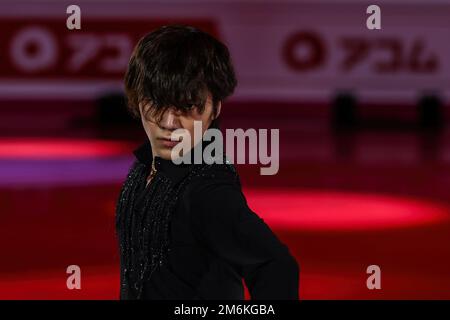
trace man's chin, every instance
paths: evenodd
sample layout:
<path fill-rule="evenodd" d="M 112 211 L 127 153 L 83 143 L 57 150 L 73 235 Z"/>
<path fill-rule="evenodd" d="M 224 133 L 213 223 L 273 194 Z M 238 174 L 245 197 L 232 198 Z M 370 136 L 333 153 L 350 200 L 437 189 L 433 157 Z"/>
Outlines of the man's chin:
<path fill-rule="evenodd" d="M 172 148 L 164 148 L 160 150 L 159 149 L 158 155 L 159 153 L 159 157 L 165 160 L 171 160 L 172 158 L 171 156 Z"/>

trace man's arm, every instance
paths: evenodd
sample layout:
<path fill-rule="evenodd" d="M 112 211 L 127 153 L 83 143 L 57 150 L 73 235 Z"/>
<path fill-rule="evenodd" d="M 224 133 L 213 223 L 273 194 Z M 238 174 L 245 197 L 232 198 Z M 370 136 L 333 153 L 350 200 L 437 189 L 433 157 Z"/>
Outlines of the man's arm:
<path fill-rule="evenodd" d="M 208 248 L 217 255 L 238 268 L 244 278 L 252 299 L 275 299 L 298 300 L 299 274 L 299 267 L 295 258 L 291 255 L 287 246 L 283 244 L 260 217 L 249 208 L 239 186 L 228 179 L 212 178 L 202 179 L 191 191 L 191 217 L 194 230 Z"/>

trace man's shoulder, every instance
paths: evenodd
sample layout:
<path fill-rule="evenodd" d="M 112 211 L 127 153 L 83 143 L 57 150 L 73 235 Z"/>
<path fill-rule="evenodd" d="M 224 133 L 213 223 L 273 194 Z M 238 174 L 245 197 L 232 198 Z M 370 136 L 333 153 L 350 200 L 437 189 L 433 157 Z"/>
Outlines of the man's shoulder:
<path fill-rule="evenodd" d="M 232 164 L 228 163 L 218 164 L 219 163 L 214 163 L 207 166 L 202 172 L 202 173 L 193 178 L 189 184 L 188 189 L 190 193 L 202 194 L 206 194 L 211 192 L 215 190 L 226 188 L 232 188 L 238 190 L 241 188 L 239 175 L 236 169 Z"/>
<path fill-rule="evenodd" d="M 233 164 L 229 163 L 214 163 L 207 166 L 203 173 L 198 178 L 196 181 L 198 183 L 234 183 L 239 183 L 239 176 L 237 171 Z"/>

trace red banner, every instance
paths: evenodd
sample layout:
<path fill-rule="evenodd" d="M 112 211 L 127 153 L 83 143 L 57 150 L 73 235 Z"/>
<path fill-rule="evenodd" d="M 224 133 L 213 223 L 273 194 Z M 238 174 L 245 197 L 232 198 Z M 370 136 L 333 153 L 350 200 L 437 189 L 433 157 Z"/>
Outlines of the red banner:
<path fill-rule="evenodd" d="M 82 30 L 67 30 L 65 19 L 49 18 L 34 20 L 22 18 L 4 19 L 0 20 L 0 37 L 1 41 L 0 60 L 0 79 L 46 80 L 111 79 L 121 79 L 125 71 L 132 51 L 139 38 L 154 29 L 165 24 L 174 23 L 193 25 L 219 38 L 215 24 L 209 20 L 199 20 L 147 19 L 128 17 L 130 18 L 100 18 L 93 20 L 82 19 Z"/>

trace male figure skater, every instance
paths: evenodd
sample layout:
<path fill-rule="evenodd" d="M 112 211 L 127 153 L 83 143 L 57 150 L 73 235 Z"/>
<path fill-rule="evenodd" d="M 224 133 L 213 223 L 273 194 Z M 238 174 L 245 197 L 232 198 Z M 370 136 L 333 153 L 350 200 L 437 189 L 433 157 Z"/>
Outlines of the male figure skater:
<path fill-rule="evenodd" d="M 148 140 L 134 151 L 136 158 L 123 185 L 117 204 L 116 225 L 120 249 L 121 271 L 120 299 L 208 299 L 244 299 L 243 280 L 248 288 L 252 299 L 279 299 L 298 300 L 299 267 L 287 248 L 256 213 L 251 211 L 242 192 L 238 175 L 233 165 L 228 162 L 208 164 L 188 163 L 174 164 L 170 152 L 179 141 L 171 141 L 171 133 L 178 129 L 185 129 L 194 140 L 194 121 L 201 121 L 203 133 L 209 128 L 218 128 L 218 119 L 224 99 L 232 94 L 237 83 L 227 47 L 209 34 L 189 26 L 170 25 L 159 28 L 143 37 L 133 51 L 125 78 L 125 85 L 130 111 L 141 120 Z M 186 155 L 193 157 L 195 147 L 201 150 L 209 143 L 203 140 L 191 142 L 193 147 Z"/>

